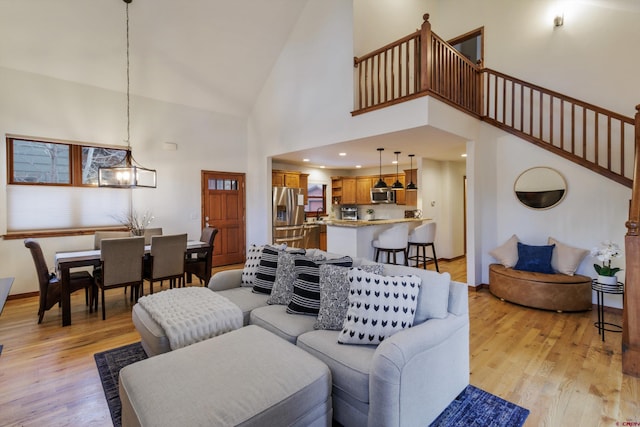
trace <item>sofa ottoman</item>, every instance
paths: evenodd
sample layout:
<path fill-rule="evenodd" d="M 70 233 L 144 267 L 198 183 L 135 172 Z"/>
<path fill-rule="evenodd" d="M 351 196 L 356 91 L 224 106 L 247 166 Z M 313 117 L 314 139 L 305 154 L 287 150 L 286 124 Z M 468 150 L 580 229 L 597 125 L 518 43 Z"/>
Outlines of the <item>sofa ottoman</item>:
<path fill-rule="evenodd" d="M 260 327 L 251 325 L 190 346 L 129 365 L 120 371 L 119 390 L 122 407 L 122 426 L 330 426 L 332 418 L 331 390 L 332 378 L 328 367 L 313 356 Z"/>
<path fill-rule="evenodd" d="M 241 309 L 232 301 L 222 295 L 212 292 L 208 288 L 192 287 L 186 287 L 167 290 L 151 295 L 140 298 L 138 303 L 134 305 L 132 312 L 132 321 L 141 337 L 141 344 L 146 353 L 150 357 L 163 353 L 237 329 L 243 326 L 243 314 Z"/>

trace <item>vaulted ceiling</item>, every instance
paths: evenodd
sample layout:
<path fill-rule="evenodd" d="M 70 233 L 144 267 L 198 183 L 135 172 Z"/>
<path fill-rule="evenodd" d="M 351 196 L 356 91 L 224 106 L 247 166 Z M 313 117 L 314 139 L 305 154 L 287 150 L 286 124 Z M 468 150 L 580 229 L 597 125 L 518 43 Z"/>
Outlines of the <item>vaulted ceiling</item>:
<path fill-rule="evenodd" d="M 308 0 L 133 0 L 129 5 L 130 57 L 130 94 L 241 117 L 247 117 Z M 126 89 L 126 3 L 122 0 L 0 0 L 0 66 L 124 93 Z M 460 160 L 460 154 L 464 152 L 464 141 L 449 134 L 425 127 L 395 134 L 278 156 L 280 160 L 301 164 L 304 157 L 312 158 L 312 165 L 340 168 L 369 167 L 379 165 L 377 146 L 386 147 L 385 157 L 390 162 L 396 149 L 402 151 L 401 163 L 409 163 L 408 154 L 443 160 Z M 344 150 L 350 154 L 346 159 L 337 155 Z"/>
<path fill-rule="evenodd" d="M 248 114 L 299 15 L 307 0 L 134 0 L 129 4 L 131 93 L 155 99 L 241 116 Z M 121 92 L 126 91 L 126 3 L 122 0 L 0 0 L 0 66 Z"/>

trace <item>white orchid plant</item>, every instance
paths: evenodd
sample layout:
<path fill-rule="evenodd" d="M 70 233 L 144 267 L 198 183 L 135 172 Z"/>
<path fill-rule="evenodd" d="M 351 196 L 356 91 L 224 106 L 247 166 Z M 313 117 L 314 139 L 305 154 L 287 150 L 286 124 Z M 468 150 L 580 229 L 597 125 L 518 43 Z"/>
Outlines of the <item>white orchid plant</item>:
<path fill-rule="evenodd" d="M 604 241 L 600 247 L 594 247 L 591 251 L 591 256 L 596 257 L 603 265 L 594 264 L 594 268 L 597 274 L 603 276 L 614 276 L 617 272 L 621 271 L 621 268 L 615 267 L 611 267 L 611 263 L 613 259 L 622 256 L 622 252 L 618 244 L 608 241 Z"/>

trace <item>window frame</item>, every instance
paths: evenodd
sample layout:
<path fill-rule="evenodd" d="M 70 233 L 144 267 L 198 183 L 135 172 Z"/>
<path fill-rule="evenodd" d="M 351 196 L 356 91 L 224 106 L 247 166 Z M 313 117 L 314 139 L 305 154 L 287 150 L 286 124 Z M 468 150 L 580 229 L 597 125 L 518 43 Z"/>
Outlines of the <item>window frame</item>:
<path fill-rule="evenodd" d="M 319 182 L 309 182 L 307 185 L 307 202 L 305 205 L 305 214 L 316 214 L 318 211 L 307 211 L 306 209 L 309 205 L 311 200 L 322 200 L 323 202 L 322 206 L 323 206 L 322 210 L 319 214 L 325 214 L 327 209 L 327 184 Z M 322 197 L 316 196 L 311 196 L 309 193 L 309 187 L 312 185 L 322 185 Z"/>
<path fill-rule="evenodd" d="M 82 184 L 82 152 L 84 148 L 105 148 L 122 151 L 126 153 L 131 151 L 125 146 L 106 145 L 82 142 L 9 134 L 5 134 L 6 144 L 7 186 L 30 186 L 72 188 L 77 187 L 89 189 L 94 188 L 100 188 L 97 183 L 93 184 Z M 47 144 L 57 144 L 69 146 L 69 183 L 29 182 L 14 181 L 14 144 L 15 140 Z M 56 228 L 27 230 L 6 230 L 2 236 L 5 240 L 20 239 L 31 237 L 48 237 L 71 236 L 89 235 L 101 230 L 115 230 L 122 231 L 128 229 L 120 224 L 113 224 L 100 226 Z"/>
<path fill-rule="evenodd" d="M 59 140 L 29 137 L 25 137 L 14 135 L 6 135 L 6 142 L 7 164 L 7 185 L 14 185 L 58 186 L 67 187 L 72 187 L 99 188 L 97 182 L 94 184 L 84 184 L 82 181 L 82 155 L 83 148 L 106 148 L 125 152 L 125 156 L 130 152 L 126 147 L 121 147 Z M 45 144 L 57 144 L 69 147 L 69 173 L 70 179 L 68 183 L 25 182 L 14 181 L 14 154 L 13 150 L 14 146 L 13 141 L 24 141 Z"/>

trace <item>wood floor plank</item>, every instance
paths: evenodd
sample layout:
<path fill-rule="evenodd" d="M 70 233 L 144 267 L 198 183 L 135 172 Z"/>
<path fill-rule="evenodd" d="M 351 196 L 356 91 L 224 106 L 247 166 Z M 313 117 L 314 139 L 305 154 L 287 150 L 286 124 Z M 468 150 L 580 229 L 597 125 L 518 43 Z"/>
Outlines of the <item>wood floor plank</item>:
<path fill-rule="evenodd" d="M 504 302 L 494 297 L 485 289 L 478 291 L 469 291 L 470 321 L 470 382 L 474 385 L 531 410 L 525 426 L 559 426 L 563 425 L 606 426 L 624 422 L 640 422 L 640 379 L 621 375 L 621 334 L 607 332 L 603 343 L 594 326 L 596 312 L 560 313 L 532 309 Z M 56 307 L 46 313 L 42 325 L 37 324 L 37 298 L 13 299 L 8 301 L 0 318 L 0 344 L 5 345 L 0 358 L 0 426 L 110 426 L 111 420 L 93 357 L 95 353 L 138 341 L 139 337 L 131 321 L 131 304 L 127 295 L 118 289 L 107 292 L 107 320 L 102 322 L 100 313 L 89 313 L 84 304 L 84 294 L 78 293 L 72 297 L 72 326 L 61 328 L 61 310 Z M 466 261 L 462 259 L 451 262 L 440 262 L 440 269 L 451 273 L 453 280 L 465 282 L 466 278 Z M 619 324 L 622 320 L 619 312 L 606 312 L 607 321 Z"/>

